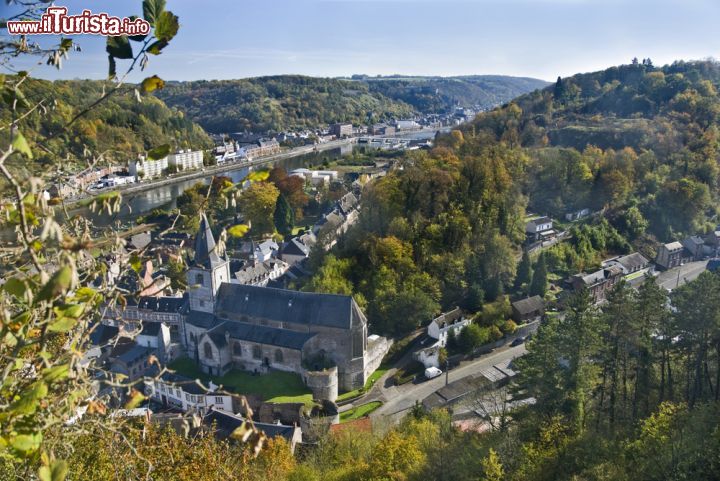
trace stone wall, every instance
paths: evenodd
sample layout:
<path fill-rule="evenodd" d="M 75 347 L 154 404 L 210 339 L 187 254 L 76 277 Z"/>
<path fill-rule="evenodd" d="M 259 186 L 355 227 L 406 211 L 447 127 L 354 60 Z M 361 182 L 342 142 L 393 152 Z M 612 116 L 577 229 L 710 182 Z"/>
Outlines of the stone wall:
<path fill-rule="evenodd" d="M 338 371 L 337 367 L 333 367 L 320 371 L 306 371 L 303 376 L 307 387 L 312 391 L 314 400 L 325 400 L 336 401 L 338 394 Z"/>
<path fill-rule="evenodd" d="M 393 341 L 384 337 L 372 336 L 368 340 L 368 344 L 364 359 L 365 359 L 364 366 L 365 380 L 367 380 L 373 372 L 379 368 L 385 355 L 386 355 L 393 343 Z"/>

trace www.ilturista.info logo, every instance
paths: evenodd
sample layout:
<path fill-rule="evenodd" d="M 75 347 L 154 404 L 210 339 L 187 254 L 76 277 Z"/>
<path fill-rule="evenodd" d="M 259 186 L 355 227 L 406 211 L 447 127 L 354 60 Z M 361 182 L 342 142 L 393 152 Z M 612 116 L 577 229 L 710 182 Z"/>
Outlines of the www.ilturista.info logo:
<path fill-rule="evenodd" d="M 150 25 L 146 20 L 138 18 L 134 19 L 114 17 L 104 13 L 93 14 L 90 10 L 84 10 L 80 15 L 68 15 L 66 7 L 53 6 L 48 8 L 38 21 L 7 21 L 7 30 L 10 35 L 33 35 L 50 34 L 54 35 L 87 34 L 110 36 L 131 35 L 147 35 L 150 30 Z"/>

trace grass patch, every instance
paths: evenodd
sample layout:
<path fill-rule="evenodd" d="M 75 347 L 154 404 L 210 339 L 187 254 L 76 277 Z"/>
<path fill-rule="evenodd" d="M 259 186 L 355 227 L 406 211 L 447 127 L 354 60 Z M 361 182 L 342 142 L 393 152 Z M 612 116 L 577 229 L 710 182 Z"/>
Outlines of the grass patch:
<path fill-rule="evenodd" d="M 301 377 L 295 373 L 279 371 L 273 371 L 260 375 L 255 375 L 251 373 L 234 369 L 223 376 L 210 376 L 201 371 L 194 361 L 188 358 L 182 358 L 171 363 L 168 367 L 187 377 L 200 379 L 205 381 L 212 380 L 215 384 L 222 385 L 227 389 L 238 394 L 252 394 L 261 396 L 264 401 L 278 403 L 301 402 L 307 404 L 312 403 L 312 394 L 302 381 Z"/>
<path fill-rule="evenodd" d="M 337 399 L 337 402 L 341 402 L 358 397 L 371 389 L 376 381 L 381 377 L 388 371 L 388 367 L 384 366 L 380 366 L 368 379 L 365 384 L 364 387 L 360 388 L 340 394 Z"/>
<path fill-rule="evenodd" d="M 625 280 L 628 281 L 643 277 L 646 273 L 647 272 L 642 270 L 637 272 L 629 274 L 630 275 L 625 276 Z"/>
<path fill-rule="evenodd" d="M 364 417 L 368 415 L 377 409 L 382 405 L 382 401 L 374 401 L 369 403 L 361 405 L 340 414 L 340 421 L 341 423 L 359 419 Z"/>

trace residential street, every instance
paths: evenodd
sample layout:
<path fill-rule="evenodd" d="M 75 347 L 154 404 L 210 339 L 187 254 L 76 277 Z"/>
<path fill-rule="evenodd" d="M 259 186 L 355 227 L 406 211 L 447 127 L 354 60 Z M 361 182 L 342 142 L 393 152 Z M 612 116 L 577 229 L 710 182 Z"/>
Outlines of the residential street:
<path fill-rule="evenodd" d="M 661 287 L 671 290 L 695 279 L 706 269 L 708 262 L 707 260 L 705 261 L 700 261 L 687 263 L 684 265 L 662 272 L 657 276 L 656 281 Z"/>
<path fill-rule="evenodd" d="M 384 387 L 386 383 L 392 382 L 387 374 L 376 383 L 375 389 L 363 402 L 377 399 L 383 401 L 383 405 L 371 414 L 372 417 L 394 416 L 402 413 L 413 406 L 417 401 L 421 401 L 426 397 L 444 386 L 446 382 L 446 372 L 434 379 L 417 383 L 410 383 L 400 386 L 394 386 Z M 459 367 L 451 370 L 449 374 L 449 383 L 454 381 L 490 368 L 496 364 L 522 356 L 527 352 L 524 344 L 514 347 L 504 347 L 477 359 L 461 363 Z"/>

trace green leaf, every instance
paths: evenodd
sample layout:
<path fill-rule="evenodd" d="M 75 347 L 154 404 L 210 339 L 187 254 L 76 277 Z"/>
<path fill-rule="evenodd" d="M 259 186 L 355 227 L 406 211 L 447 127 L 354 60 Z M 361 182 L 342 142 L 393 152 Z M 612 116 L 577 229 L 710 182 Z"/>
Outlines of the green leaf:
<path fill-rule="evenodd" d="M 154 55 L 158 55 L 160 54 L 162 49 L 166 47 L 168 44 L 168 42 L 163 40 L 158 40 L 150 45 L 147 49 L 147 52 Z"/>
<path fill-rule="evenodd" d="M 129 410 L 135 408 L 142 402 L 147 398 L 137 390 L 133 389 L 129 400 L 124 407 Z"/>
<path fill-rule="evenodd" d="M 245 179 L 251 182 L 258 182 L 267 180 L 269 177 L 269 171 L 265 170 L 261 170 L 263 171 L 259 171 L 251 172 Z"/>
<path fill-rule="evenodd" d="M 163 11 L 164 11 L 166 2 L 165 0 L 143 0 L 143 17 L 152 25 L 154 25 L 156 20 Z"/>
<path fill-rule="evenodd" d="M 133 36 L 129 36 L 128 38 L 133 41 L 137 42 L 141 42 L 144 41 L 147 36 L 148 35 L 135 35 Z M 134 15 L 129 17 L 130 20 L 134 22 L 138 17 Z"/>
<path fill-rule="evenodd" d="M 126 35 L 120 36 L 108 36 L 107 38 L 106 51 L 113 57 L 119 59 L 132 59 L 133 55 L 132 48 Z"/>
<path fill-rule="evenodd" d="M 165 81 L 156 75 L 152 76 L 147 78 L 143 80 L 141 86 L 144 92 L 151 92 L 155 90 L 164 88 Z"/>
<path fill-rule="evenodd" d="M 17 451 L 23 454 L 27 454 L 31 453 L 35 451 L 39 448 L 42 441 L 42 433 L 35 433 L 33 434 L 20 434 L 16 436 L 11 442 L 11 446 Z"/>
<path fill-rule="evenodd" d="M 249 228 L 249 226 L 244 224 L 240 224 L 232 226 L 228 229 L 228 233 L 231 237 L 238 238 L 242 237 L 248 232 Z"/>
<path fill-rule="evenodd" d="M 157 160 L 161 159 L 165 157 L 169 154 L 170 150 L 170 144 L 164 144 L 150 150 L 148 153 L 148 160 Z"/>
<path fill-rule="evenodd" d="M 12 295 L 19 299 L 23 299 L 26 292 L 28 288 L 27 284 L 23 281 L 17 278 L 10 278 L 2 285 L 2 289 Z"/>
<path fill-rule="evenodd" d="M 68 471 L 68 466 L 66 461 L 62 460 L 57 460 L 52 463 L 52 474 L 51 481 L 65 481 Z"/>
<path fill-rule="evenodd" d="M 32 414 L 37 410 L 40 400 L 46 397 L 48 392 L 47 385 L 42 381 L 35 381 L 30 388 L 25 390 L 21 396 L 10 405 L 10 411 L 18 415 L 27 415 Z"/>
<path fill-rule="evenodd" d="M 52 472 L 50 467 L 48 466 L 41 466 L 38 471 L 38 477 L 40 481 L 52 481 Z"/>
<path fill-rule="evenodd" d="M 17 131 L 13 138 L 12 144 L 13 150 L 17 151 L 30 159 L 34 158 L 32 152 L 25 138 L 20 131 Z"/>
<path fill-rule="evenodd" d="M 61 333 L 70 331 L 77 323 L 77 319 L 69 317 L 63 317 L 59 318 L 48 326 L 48 331 L 53 332 L 59 332 Z"/>
<path fill-rule="evenodd" d="M 55 273 L 39 292 L 37 298 L 38 301 L 46 301 L 54 298 L 67 291 L 71 287 L 73 276 L 73 270 L 68 266 L 64 266 Z"/>
<path fill-rule="evenodd" d="M 169 11 L 163 11 L 156 20 L 155 27 L 155 36 L 158 40 L 168 42 L 177 34 L 179 27 L 178 17 Z"/>
<path fill-rule="evenodd" d="M 59 381 L 68 377 L 70 372 L 70 368 L 69 364 L 64 364 L 60 365 L 47 368 L 42 371 L 42 375 L 44 380 L 51 383 Z"/>

